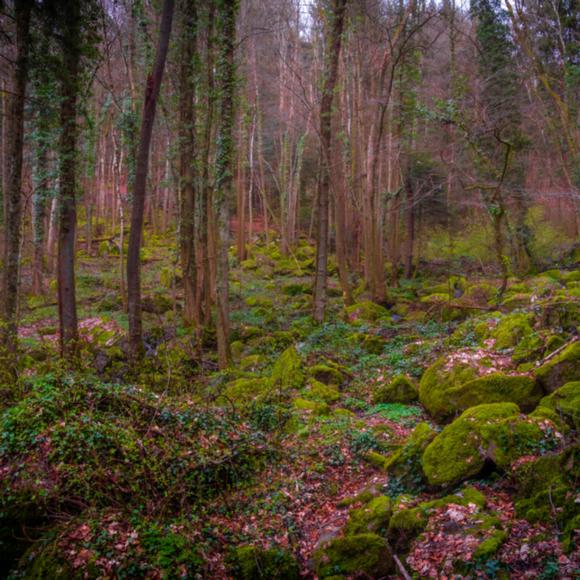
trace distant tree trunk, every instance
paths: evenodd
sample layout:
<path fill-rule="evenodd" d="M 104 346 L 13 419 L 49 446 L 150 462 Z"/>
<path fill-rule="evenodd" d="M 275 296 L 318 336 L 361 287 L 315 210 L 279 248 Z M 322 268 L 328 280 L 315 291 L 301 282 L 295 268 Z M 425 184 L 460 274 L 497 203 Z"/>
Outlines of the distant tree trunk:
<path fill-rule="evenodd" d="M 34 253 L 33 260 L 33 294 L 40 295 L 43 291 L 44 260 L 46 209 L 49 189 L 48 166 L 48 155 L 47 144 L 43 143 L 39 143 L 39 148 L 37 162 L 37 174 L 39 179 L 36 185 L 33 197 L 32 216 L 33 242 Z"/>
<path fill-rule="evenodd" d="M 23 0 L 15 3 L 16 49 L 16 60 L 14 74 L 13 94 L 10 99 L 9 118 L 4 121 L 8 123 L 8 147 L 6 159 L 7 167 L 7 188 L 5 192 L 6 211 L 4 215 L 5 225 L 4 267 L 3 286 L 3 314 L 5 326 L 1 331 L 3 342 L 8 351 L 14 353 L 17 347 L 17 315 L 21 238 L 22 204 L 21 189 L 22 181 L 23 148 L 24 130 L 24 108 L 29 66 L 29 53 L 30 21 L 33 2 L 29 0 Z"/>
<path fill-rule="evenodd" d="M 180 144 L 179 166 L 181 197 L 180 226 L 180 240 L 181 260 L 184 284 L 184 319 L 186 323 L 198 325 L 199 321 L 195 305 L 196 279 L 195 236 L 195 199 L 196 193 L 194 184 L 195 148 L 195 96 L 196 92 L 195 79 L 195 64 L 197 36 L 197 19 L 196 2 L 192 0 L 181 0 L 182 19 L 181 34 L 180 92 L 179 116 Z"/>
<path fill-rule="evenodd" d="M 61 126 L 60 149 L 59 191 L 58 195 L 59 209 L 57 261 L 58 303 L 61 356 L 70 360 L 76 356 L 78 342 L 78 323 L 76 305 L 75 278 L 75 244 L 77 219 L 76 208 L 76 179 L 77 163 L 76 154 L 78 129 L 77 122 L 77 108 L 81 51 L 80 42 L 80 11 L 77 2 L 69 2 L 67 6 L 67 14 L 63 19 L 65 26 L 65 32 L 62 44 L 63 50 L 63 67 L 61 81 L 61 96 L 60 119 Z"/>
<path fill-rule="evenodd" d="M 156 59 L 152 72 L 147 79 L 143 109 L 139 147 L 137 155 L 131 217 L 131 223 L 127 259 L 128 314 L 129 326 L 129 345 L 131 358 L 134 362 L 141 357 L 143 351 L 140 270 L 140 251 L 142 242 L 146 189 L 151 138 L 155 118 L 156 106 L 161 85 L 169 43 L 174 7 L 174 0 L 164 0 L 159 35 Z"/>
<path fill-rule="evenodd" d="M 413 273 L 413 254 L 415 239 L 415 220 L 414 197 L 413 184 L 408 176 L 405 180 L 406 200 L 405 212 L 406 222 L 406 240 L 404 278 L 410 278 Z"/>
<path fill-rule="evenodd" d="M 328 255 L 330 170 L 332 126 L 332 111 L 335 87 L 337 82 L 339 59 L 347 0 L 333 0 L 330 18 L 330 25 L 327 37 L 326 61 L 324 65 L 324 76 L 320 109 L 321 173 L 318 186 L 317 215 L 318 220 L 317 237 L 316 267 L 314 284 L 313 313 L 315 321 L 320 323 L 324 320 L 327 298 L 327 271 Z"/>
<path fill-rule="evenodd" d="M 216 210 L 217 225 L 216 232 L 218 241 L 217 252 L 216 290 L 218 359 L 220 368 L 226 368 L 231 360 L 230 339 L 228 261 L 229 237 L 229 207 L 233 194 L 233 169 L 234 165 L 233 130 L 235 120 L 234 109 L 236 74 L 234 57 L 236 30 L 236 17 L 238 6 L 237 0 L 219 0 L 220 54 L 217 68 L 219 96 L 219 121 L 216 160 L 216 188 L 214 201 Z"/>

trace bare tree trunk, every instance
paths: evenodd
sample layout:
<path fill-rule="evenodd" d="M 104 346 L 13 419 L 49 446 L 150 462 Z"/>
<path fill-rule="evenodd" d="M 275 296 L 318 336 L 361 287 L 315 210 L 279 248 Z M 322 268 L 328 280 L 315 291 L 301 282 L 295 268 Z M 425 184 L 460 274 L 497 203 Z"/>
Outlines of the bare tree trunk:
<path fill-rule="evenodd" d="M 409 177 L 405 180 L 406 200 L 405 212 L 406 222 L 406 236 L 405 263 L 404 274 L 405 278 L 411 278 L 413 271 L 413 262 L 414 254 L 413 254 L 415 239 L 415 220 L 414 197 L 413 185 Z"/>
<path fill-rule="evenodd" d="M 136 168 L 131 217 L 131 224 L 127 260 L 128 312 L 129 326 L 129 344 L 131 358 L 135 361 L 141 357 L 143 349 L 142 334 L 141 292 L 140 273 L 140 252 L 142 241 L 146 188 L 151 138 L 155 118 L 156 106 L 161 85 L 169 43 L 174 7 L 174 0 L 164 0 L 156 59 L 153 69 L 147 80 L 143 110 L 139 148 L 136 161 Z"/>
<path fill-rule="evenodd" d="M 345 14 L 347 0 L 333 0 L 330 29 L 327 38 L 327 56 L 324 69 L 324 77 L 320 109 L 321 173 L 318 188 L 317 213 L 318 218 L 317 239 L 316 268 L 314 284 L 313 311 L 313 316 L 316 322 L 323 322 L 325 315 L 326 303 L 328 250 L 330 183 L 329 167 L 331 154 L 332 122 L 332 111 L 334 96 L 334 92 L 338 76 L 338 68 Z"/>
<path fill-rule="evenodd" d="M 233 177 L 234 157 L 233 142 L 235 83 L 235 66 L 234 55 L 235 47 L 237 0 L 222 0 L 219 10 L 220 36 L 220 53 L 217 70 L 219 86 L 219 110 L 218 147 L 216 157 L 216 188 L 214 202 L 216 210 L 217 255 L 216 290 L 218 359 L 220 368 L 225 368 L 230 364 L 231 358 L 230 340 L 228 260 L 229 238 L 229 208 L 233 193 Z"/>
<path fill-rule="evenodd" d="M 8 147 L 6 159 L 7 165 L 7 188 L 5 192 L 6 211 L 4 215 L 5 223 L 4 271 L 3 282 L 3 310 L 4 326 L 1 333 L 2 341 L 9 352 L 15 353 L 17 346 L 17 321 L 20 253 L 21 242 L 22 200 L 21 196 L 24 134 L 24 108 L 29 65 L 29 45 L 31 12 L 33 4 L 32 0 L 23 0 L 15 3 L 16 45 L 16 58 L 13 93 L 10 98 L 9 117 Z"/>

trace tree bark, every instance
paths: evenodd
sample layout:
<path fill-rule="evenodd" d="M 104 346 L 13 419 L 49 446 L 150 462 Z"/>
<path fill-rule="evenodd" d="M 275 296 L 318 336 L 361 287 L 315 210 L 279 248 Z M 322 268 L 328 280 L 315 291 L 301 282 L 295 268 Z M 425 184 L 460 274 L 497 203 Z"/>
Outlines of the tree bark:
<path fill-rule="evenodd" d="M 347 0 L 333 0 L 332 8 L 330 16 L 331 23 L 327 38 L 327 47 L 320 110 L 321 170 L 318 186 L 317 213 L 318 220 L 317 237 L 316 269 L 314 282 L 313 315 L 315 321 L 320 323 L 324 320 L 327 300 L 327 278 L 330 190 L 330 175 L 332 111 L 335 88 L 338 76 L 338 68 Z"/>
<path fill-rule="evenodd" d="M 182 16 L 181 45 L 179 124 L 180 134 L 180 152 L 179 163 L 181 198 L 180 225 L 180 248 L 184 287 L 184 319 L 187 324 L 199 325 L 199 320 L 195 306 L 196 280 L 195 236 L 195 168 L 195 96 L 196 92 L 195 79 L 195 66 L 197 35 L 197 17 L 196 2 L 192 0 L 182 0 L 181 5 Z"/>
<path fill-rule="evenodd" d="M 139 360 L 143 351 L 140 271 L 140 252 L 142 240 L 146 190 L 151 138 L 155 119 L 156 107 L 161 85 L 169 43 L 174 9 L 174 0 L 164 0 L 159 35 L 156 58 L 153 69 L 147 79 L 143 109 L 139 146 L 136 162 L 136 168 L 132 202 L 131 223 L 127 260 L 128 313 L 129 327 L 129 341 L 130 355 L 133 361 Z"/>
<path fill-rule="evenodd" d="M 234 53 L 235 49 L 237 0 L 219 0 L 220 52 L 217 69 L 219 97 L 219 109 L 218 146 L 216 156 L 216 188 L 214 202 L 216 210 L 217 257 L 216 288 L 218 360 L 220 368 L 226 368 L 231 362 L 229 307 L 228 253 L 230 237 L 229 226 L 229 211 L 233 193 L 233 173 L 234 159 L 233 141 L 235 86 L 235 68 Z"/>
<path fill-rule="evenodd" d="M 4 270 L 3 283 L 3 316 L 5 325 L 2 329 L 2 340 L 8 351 L 14 353 L 17 348 L 17 316 L 22 217 L 22 195 L 21 197 L 24 132 L 24 109 L 29 67 L 29 46 L 31 13 L 33 4 L 32 0 L 24 0 L 15 3 L 16 47 L 16 58 L 13 93 L 10 98 L 8 126 L 7 175 L 7 188 L 5 192 L 6 211 L 4 215 L 5 223 Z"/>

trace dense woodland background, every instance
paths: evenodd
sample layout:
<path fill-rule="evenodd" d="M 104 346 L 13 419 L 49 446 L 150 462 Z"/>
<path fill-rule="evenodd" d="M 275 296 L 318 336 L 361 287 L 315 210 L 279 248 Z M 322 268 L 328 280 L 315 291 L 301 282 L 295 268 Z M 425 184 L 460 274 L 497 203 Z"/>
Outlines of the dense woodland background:
<path fill-rule="evenodd" d="M 288 478 L 304 485 L 319 508 L 359 492 L 386 464 L 379 454 L 407 445 L 414 475 L 389 475 L 389 519 L 399 493 L 447 491 L 469 478 L 507 471 L 527 457 L 559 452 L 541 470 L 574 475 L 569 458 L 576 457 L 577 394 L 565 409 L 545 401 L 566 384 L 578 386 L 578 263 L 580 259 L 580 16 L 576 0 L 0 0 L 0 238 L 2 275 L 0 345 L 0 477 L 10 482 L 0 500 L 0 549 L 9 554 L 1 563 L 19 577 L 69 577 L 71 569 L 90 577 L 143 577 L 226 577 L 290 577 L 301 571 L 360 573 L 362 562 L 329 568 L 340 548 L 310 560 L 327 533 L 312 522 L 337 515 L 288 505 L 288 513 L 303 513 L 297 549 L 284 522 L 298 565 L 267 549 L 275 531 L 245 535 L 232 518 L 215 536 L 188 515 L 192 504 L 217 528 L 225 513 L 212 504 L 212 486 L 229 491 L 270 463 L 272 483 L 294 463 L 304 468 Z M 570 553 L 579 516 L 569 509 L 573 487 L 567 479 L 541 516 L 517 505 L 514 489 L 530 498 L 533 485 L 519 481 L 486 497 L 488 509 L 524 517 L 531 527 L 494 520 L 479 539 L 496 538 L 497 559 L 482 550 L 476 568 L 455 572 L 490 577 L 505 569 L 541 577 L 568 577 L 578 562 Z M 549 443 L 523 431 L 516 455 L 481 458 L 472 472 L 440 481 L 441 472 L 416 472 L 419 458 L 441 424 L 481 404 L 515 404 L 528 413 L 539 405 L 543 414 L 515 421 L 519 408 L 493 410 L 491 422 L 548 421 Z M 415 544 L 396 526 L 389 537 L 389 567 L 364 568 L 368 576 L 449 574 L 452 568 L 425 564 L 446 551 L 432 537 Z M 131 569 L 129 556 L 109 559 L 94 530 L 104 526 L 119 533 L 149 567 Z M 492 372 L 507 374 L 509 387 L 478 384 L 473 400 L 448 392 L 433 402 L 432 382 L 456 386 Z M 484 508 L 478 487 L 465 495 L 430 495 L 430 509 L 443 509 L 454 497 L 465 521 Z M 525 560 L 505 538 L 531 538 L 537 521 L 556 539 Z M 257 537 L 263 549 L 228 569 L 225 547 Z M 281 452 L 283 433 L 292 433 L 286 445 L 325 450 L 316 468 Z M 43 557 L 62 568 L 33 568 L 24 537 L 42 538 Z M 383 538 L 362 539 L 364 561 L 378 550 L 384 563 Z M 79 410 L 90 409 L 92 419 L 56 438 Z M 230 518 L 246 500 L 222 494 Z M 51 559 L 66 544 L 72 569 Z M 149 469 L 140 454 L 147 446 L 158 462 Z M 393 379 L 404 381 L 386 395 L 376 389 Z M 471 366 L 460 378 L 447 376 L 455 364 Z M 381 534 L 359 521 L 355 535 Z M 450 356 L 446 367 L 432 370 L 436 356 Z M 135 547 L 130 529 L 151 540 Z M 116 450 L 102 459 L 102 440 Z M 435 534 L 437 519 L 419 531 Z M 302 425 L 304 411 L 318 427 Z M 350 465 L 340 483 L 337 469 Z M 388 425 L 380 432 L 377 412 Z M 548 564 L 550 550 L 561 558 Z"/>

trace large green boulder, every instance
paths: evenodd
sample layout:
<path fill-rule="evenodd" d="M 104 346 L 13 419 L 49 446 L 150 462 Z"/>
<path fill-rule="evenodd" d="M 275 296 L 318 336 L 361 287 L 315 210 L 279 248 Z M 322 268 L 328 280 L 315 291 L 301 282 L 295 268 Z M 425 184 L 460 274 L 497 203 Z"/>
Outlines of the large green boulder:
<path fill-rule="evenodd" d="M 253 580 L 277 578 L 281 580 L 298 580 L 300 576 L 300 570 L 297 561 L 291 554 L 284 550 L 279 548 L 271 548 L 266 550 L 255 546 L 242 546 L 233 550 L 230 560 L 230 569 L 235 578 L 242 580 Z"/>
<path fill-rule="evenodd" d="M 371 500 L 360 508 L 352 510 L 349 515 L 349 519 L 345 527 L 345 535 L 351 535 L 370 533 L 374 533 L 382 535 L 387 531 L 392 511 L 391 500 L 386 496 L 379 496 Z"/>
<path fill-rule="evenodd" d="M 521 415 L 518 406 L 512 403 L 493 403 L 470 408 L 440 433 L 427 447 L 422 459 L 424 472 L 430 485 L 451 486 L 477 475 L 487 466 L 494 466 L 502 470 L 510 467 L 512 463 L 522 456 L 536 454 L 547 449 L 555 448 L 558 444 L 557 435 L 553 429 L 543 429 L 545 421 Z"/>
<path fill-rule="evenodd" d="M 436 435 L 435 431 L 426 423 L 419 423 L 402 446 L 389 456 L 384 462 L 383 467 L 393 479 L 410 491 L 418 490 L 422 488 L 425 481 L 421 462 L 422 456 L 426 448 Z"/>
<path fill-rule="evenodd" d="M 385 577 L 391 573 L 394 566 L 393 559 L 388 547 L 386 540 L 375 534 L 369 533 L 364 533 L 337 538 L 317 550 L 314 555 L 314 560 L 316 567 L 316 572 L 319 578 L 325 578 L 345 576 L 379 578 Z"/>
<path fill-rule="evenodd" d="M 531 377 L 524 375 L 508 375 L 501 373 L 493 373 L 479 377 L 462 385 L 454 387 L 448 390 L 449 404 L 456 410 L 463 411 L 471 407 L 483 404 L 509 402 L 517 404 L 521 409 L 525 411 L 534 409 L 543 395 L 540 385 Z"/>
<path fill-rule="evenodd" d="M 278 387 L 285 389 L 299 389 L 304 385 L 305 379 L 305 375 L 302 362 L 298 353 L 292 345 L 284 351 L 275 363 L 272 372 L 272 378 Z"/>
<path fill-rule="evenodd" d="M 419 388 L 419 400 L 431 415 L 439 419 L 445 418 L 453 414 L 455 410 L 449 403 L 448 392 L 452 388 L 460 386 L 478 377 L 478 373 L 476 367 L 466 362 L 450 362 L 447 357 L 442 357 L 427 369 L 421 378 Z"/>
<path fill-rule="evenodd" d="M 495 340 L 495 347 L 498 349 L 506 349 L 515 347 L 522 339 L 532 334 L 533 330 L 531 326 L 532 316 L 524 313 L 512 313 L 501 318 L 491 333 L 491 337 Z"/>
<path fill-rule="evenodd" d="M 580 380 L 568 383 L 540 401 L 539 408 L 547 408 L 552 410 L 571 427 L 580 432 Z"/>
<path fill-rule="evenodd" d="M 235 403 L 247 403 L 258 399 L 262 399 L 271 393 L 273 389 L 273 383 L 270 378 L 256 377 L 243 377 L 232 381 L 227 384 L 222 394 L 227 399 Z"/>
<path fill-rule="evenodd" d="M 536 370 L 536 376 L 538 381 L 545 391 L 549 393 L 553 392 L 567 383 L 580 380 L 580 341 L 576 341 L 550 360 Z"/>
<path fill-rule="evenodd" d="M 373 393 L 373 401 L 375 404 L 382 403 L 401 403 L 405 404 L 415 402 L 418 398 L 418 390 L 416 386 L 410 378 L 404 375 L 399 375 L 387 384 L 380 387 Z"/>

